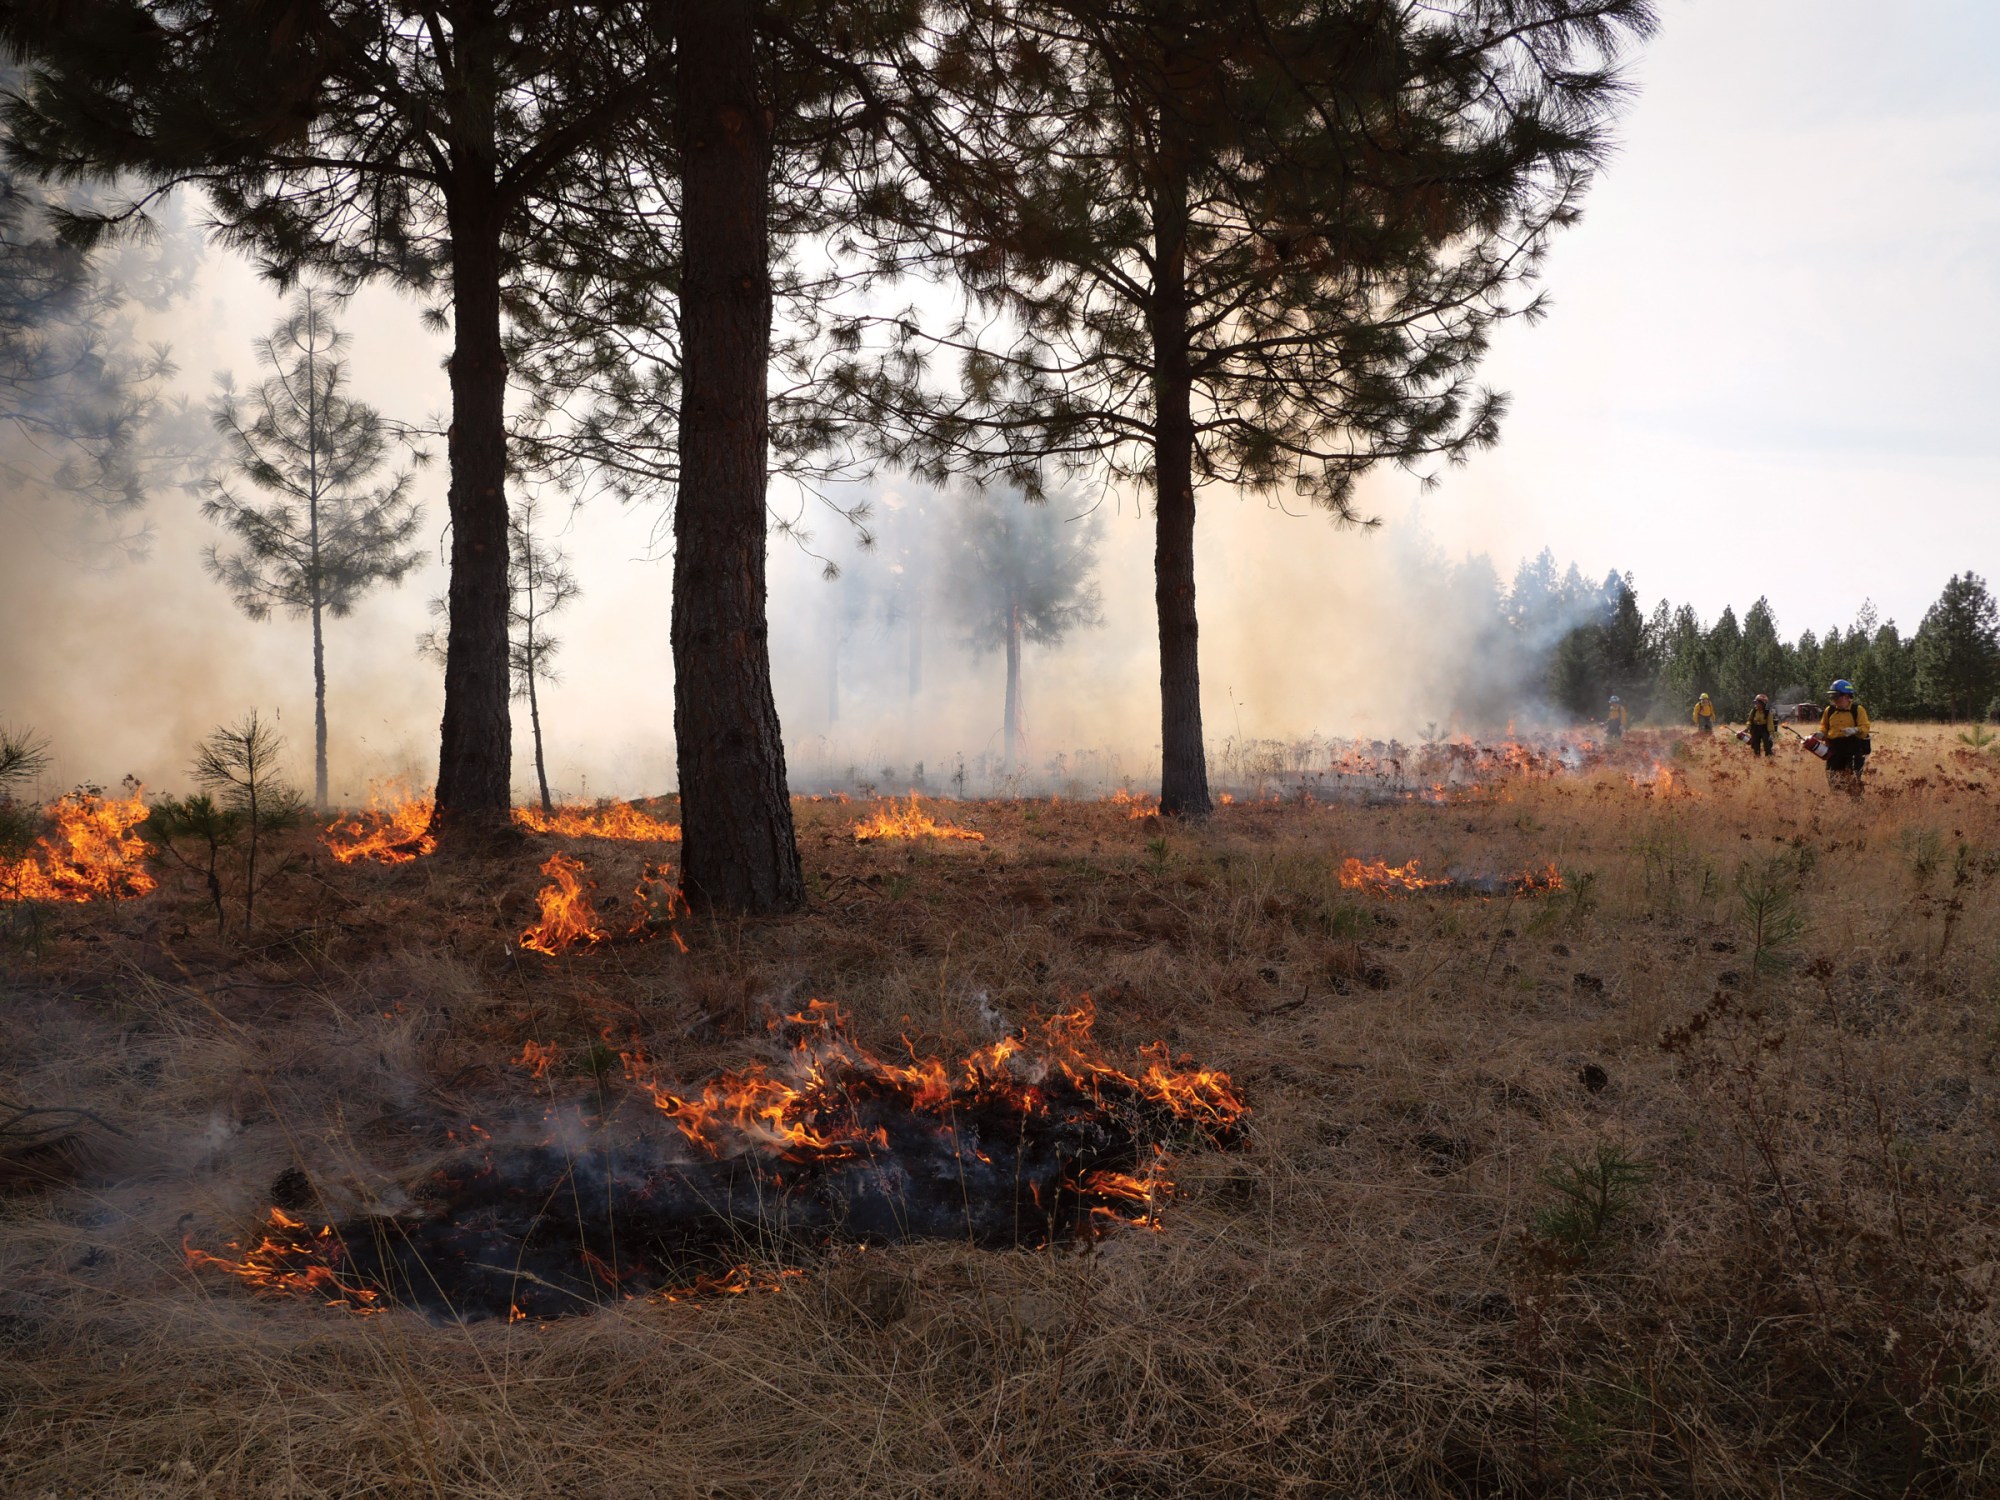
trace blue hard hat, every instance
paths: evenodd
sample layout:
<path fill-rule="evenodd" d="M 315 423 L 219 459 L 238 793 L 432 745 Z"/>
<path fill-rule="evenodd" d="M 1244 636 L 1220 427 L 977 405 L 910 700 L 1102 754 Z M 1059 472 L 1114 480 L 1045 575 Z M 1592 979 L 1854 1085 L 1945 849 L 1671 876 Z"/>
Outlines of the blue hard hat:
<path fill-rule="evenodd" d="M 1612 704 L 1617 704 L 1621 702 L 1620 696 L 1613 694 L 1608 701 Z"/>
<path fill-rule="evenodd" d="M 1829 691 L 1831 695 L 1839 695 L 1844 694 L 1853 695 L 1855 690 L 1851 682 L 1843 678 L 1834 681 L 1831 685 Z"/>

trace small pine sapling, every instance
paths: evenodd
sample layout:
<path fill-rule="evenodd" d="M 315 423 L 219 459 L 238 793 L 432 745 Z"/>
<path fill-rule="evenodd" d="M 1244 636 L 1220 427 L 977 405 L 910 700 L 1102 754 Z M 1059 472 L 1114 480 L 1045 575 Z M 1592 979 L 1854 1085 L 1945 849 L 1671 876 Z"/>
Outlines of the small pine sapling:
<path fill-rule="evenodd" d="M 0 852 L 9 852 L 29 845 L 41 824 L 36 808 L 16 802 L 15 792 L 45 771 L 50 761 L 48 743 L 29 729 L 0 725 Z"/>
<path fill-rule="evenodd" d="M 1750 965 L 1752 978 L 1781 971 L 1792 963 L 1798 943 L 1807 928 L 1797 889 L 1788 875 L 1794 862 L 1782 856 L 1772 860 L 1740 865 L 1735 876 L 1739 919 L 1752 949 Z"/>
<path fill-rule="evenodd" d="M 1615 1221 L 1625 1216 L 1637 1204 L 1641 1190 L 1654 1179 L 1655 1166 L 1631 1156 L 1621 1146 L 1601 1142 L 1589 1156 L 1560 1155 L 1538 1175 L 1542 1185 L 1556 1193 L 1555 1201 L 1534 1212 L 1531 1222 L 1538 1237 L 1572 1254 L 1587 1256 L 1601 1243 Z"/>
<path fill-rule="evenodd" d="M 190 773 L 203 792 L 184 799 L 164 799 L 156 808 L 151 827 L 162 847 L 181 863 L 205 878 L 221 932 L 224 926 L 222 871 L 225 850 L 240 850 L 241 891 L 246 932 L 254 923 L 254 899 L 269 881 L 290 867 L 288 862 L 260 873 L 260 860 L 269 836 L 299 824 L 308 809 L 305 797 L 278 772 L 284 739 L 253 710 L 237 723 L 216 728 L 199 746 Z M 187 840 L 199 844 L 200 857 L 189 857 L 178 845 Z"/>

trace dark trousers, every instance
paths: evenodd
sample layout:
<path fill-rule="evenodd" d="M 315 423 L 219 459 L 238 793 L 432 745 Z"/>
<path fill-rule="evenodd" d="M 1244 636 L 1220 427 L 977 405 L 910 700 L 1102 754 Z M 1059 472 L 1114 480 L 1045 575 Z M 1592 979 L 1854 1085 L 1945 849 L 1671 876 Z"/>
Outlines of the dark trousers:
<path fill-rule="evenodd" d="M 1867 739 L 1857 737 L 1829 738 L 1826 774 L 1830 788 L 1846 791 L 1856 796 L 1861 795 L 1866 758 L 1871 747 Z"/>
<path fill-rule="evenodd" d="M 1760 754 L 1768 757 L 1774 754 L 1772 729 L 1768 726 L 1753 725 L 1749 725 L 1749 743 L 1753 756 Z"/>

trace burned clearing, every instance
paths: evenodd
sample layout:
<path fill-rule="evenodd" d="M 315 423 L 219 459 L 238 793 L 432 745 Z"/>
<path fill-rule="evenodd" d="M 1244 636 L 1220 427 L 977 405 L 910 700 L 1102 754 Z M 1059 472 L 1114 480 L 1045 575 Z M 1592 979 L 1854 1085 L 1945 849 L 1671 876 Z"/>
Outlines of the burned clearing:
<path fill-rule="evenodd" d="M 252 933 L 219 939 L 198 877 L 155 862 L 156 891 L 8 903 L 0 1052 L 0 1490 L 28 1495 L 1279 1494 L 1969 1494 L 1991 1483 L 1996 1409 L 2000 963 L 2000 763 L 1942 731 L 1886 734 L 1864 799 L 1830 798 L 1818 761 L 1635 733 L 1618 749 L 1458 749 L 1464 774 L 1331 765 L 1316 781 L 1245 785 L 1203 825 L 1179 825 L 1134 798 L 904 804 L 799 799 L 811 911 L 775 921 L 693 916 L 670 899 L 672 802 L 552 821 L 491 862 L 402 850 L 342 863 L 316 831 L 286 834 Z M 698 1201 L 686 1264 L 633 1252 L 669 1186 Z M 528 948 L 558 854 L 576 870 L 570 940 Z M 455 1299 L 421 1290 L 469 1234 L 489 1279 Z M 886 1155 L 930 1163 L 931 1197 L 881 1195 Z M 979 839 L 919 834 L 921 814 Z M 1058 1145 L 1027 1142 L 1038 1109 Z"/>

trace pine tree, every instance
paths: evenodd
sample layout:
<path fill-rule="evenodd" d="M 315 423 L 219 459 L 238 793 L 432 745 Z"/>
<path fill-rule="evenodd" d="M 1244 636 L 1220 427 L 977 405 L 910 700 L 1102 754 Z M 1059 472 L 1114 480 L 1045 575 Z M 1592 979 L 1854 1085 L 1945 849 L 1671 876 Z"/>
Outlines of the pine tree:
<path fill-rule="evenodd" d="M 1641 717 L 1650 709 L 1656 663 L 1651 651 L 1646 624 L 1639 611 L 1631 574 L 1615 575 L 1616 596 L 1611 617 L 1605 626 L 1602 652 L 1603 679 L 1598 685 L 1602 695 L 1585 710 L 1594 717 L 1600 714 L 1610 694 L 1615 693 L 1624 699 L 1632 716 Z"/>
<path fill-rule="evenodd" d="M 1078 517 L 1052 502 L 1028 503 L 1015 496 L 984 492 L 969 497 L 954 535 L 947 570 L 948 601 L 963 630 L 966 644 L 978 655 L 1002 651 L 1006 669 L 1002 725 L 1004 770 L 1011 774 L 1016 767 L 1022 734 L 1021 664 L 1023 644 L 1060 645 L 1072 630 L 1103 623 L 1101 594 L 1094 577 L 1103 526 L 1094 513 Z"/>
<path fill-rule="evenodd" d="M 939 208 L 928 249 L 945 253 L 976 304 L 975 315 L 937 340 L 906 324 L 914 359 L 941 350 L 961 360 L 960 389 L 927 415 L 934 470 L 983 465 L 1033 493 L 1044 465 L 1095 470 L 1149 486 L 1155 510 L 1155 599 L 1161 642 L 1163 809 L 1198 816 L 1210 806 L 1202 735 L 1194 554 L 1196 489 L 1210 485 L 1302 493 L 1338 521 L 1359 524 L 1353 485 L 1373 465 L 1455 457 L 1494 439 L 1502 402 L 1469 380 L 1493 319 L 1517 309 L 1509 293 L 1575 208 L 1601 151 L 1616 78 L 1601 58 L 1652 20 L 1644 0 L 1523 0 L 1500 26 L 1486 6 L 1399 7 L 1284 3 L 1229 7 L 1184 0 L 1045 0 L 978 8 L 944 46 L 937 75 L 964 83 L 923 150 Z"/>
<path fill-rule="evenodd" d="M 1926 614 L 1915 638 L 1915 661 L 1919 691 L 1930 705 L 1951 720 L 1979 716 L 2000 685 L 2000 612 L 1980 575 L 1969 572 L 1953 575 Z"/>
<path fill-rule="evenodd" d="M 207 450 L 199 422 L 170 392 L 176 370 L 166 346 L 142 344 L 132 331 L 130 313 L 138 307 L 166 308 L 183 295 L 192 279 L 196 246 L 177 226 L 148 240 L 92 255 L 58 235 L 62 215 L 99 206 L 101 195 L 91 184 L 44 185 L 8 162 L 0 163 L 0 424 L 22 439 L 0 451 L 0 471 L 16 486 L 63 493 L 122 523 L 160 488 L 189 485 Z M 129 553 L 142 551 L 150 536 L 135 527 L 118 538 Z M 23 82 L 17 69 L 0 66 L 0 92 L 12 92 Z"/>
<path fill-rule="evenodd" d="M 539 501 L 521 498 L 510 506 L 509 539 L 509 661 L 512 698 L 527 702 L 540 803 L 545 813 L 554 808 L 547 777 L 538 685 L 560 681 L 553 663 L 562 642 L 548 632 L 548 620 L 582 594 L 567 553 L 539 532 Z M 447 629 L 441 624 L 418 638 L 419 655 L 441 667 L 447 659 Z M 430 600 L 430 612 L 442 622 L 448 615 L 448 599 L 439 595 Z"/>
<path fill-rule="evenodd" d="M 439 303 L 450 324 L 450 620 L 436 802 L 439 834 L 504 828 L 509 817 L 511 749 L 507 644 L 508 452 L 502 301 L 527 314 L 543 291 L 614 284 L 619 247 L 630 242 L 643 167 L 626 156 L 649 140 L 633 127 L 660 114 L 673 64 L 654 6 L 606 6 L 567 0 L 444 0 L 416 9 L 380 0 L 304 0 L 273 7 L 214 0 L 96 0 L 88 6 L 8 6 L 0 11 L 0 43 L 30 63 L 29 81 L 10 107 L 17 160 L 48 177 L 135 181 L 146 194 L 200 185 L 224 241 L 247 251 L 282 285 L 314 271 L 342 285 L 385 276 Z M 127 206 L 70 215 L 65 227 L 79 244 L 143 214 L 144 195 Z"/>
<path fill-rule="evenodd" d="M 267 376 L 241 401 L 230 391 L 217 401 L 213 417 L 236 470 L 268 498 L 243 497 L 221 480 L 213 482 L 201 512 L 235 537 L 234 547 L 209 546 L 204 553 L 208 568 L 251 619 L 264 620 L 275 610 L 310 621 L 315 702 L 314 807 L 322 815 L 328 807 L 327 719 L 323 617 L 345 618 L 364 594 L 377 585 L 397 583 L 422 560 L 422 550 L 411 546 L 423 514 L 409 494 L 412 476 L 405 470 L 379 486 L 369 487 L 385 461 L 388 442 L 382 418 L 374 408 L 345 395 L 347 336 L 334 325 L 326 295 L 308 290 L 256 350 Z"/>
<path fill-rule="evenodd" d="M 516 503 L 510 514 L 510 564 L 509 655 L 514 697 L 527 701 L 540 802 L 544 813 L 554 810 L 547 776 L 539 684 L 559 681 L 553 662 L 561 641 L 548 632 L 548 621 L 582 593 L 566 552 L 538 533 L 537 502 L 529 500 Z"/>
<path fill-rule="evenodd" d="M 1776 618 L 1767 598 L 1760 596 L 1745 614 L 1736 651 L 1721 671 L 1723 712 L 1733 717 L 1747 714 L 1756 693 L 1775 694 L 1789 682 L 1792 668 L 1777 629 Z"/>
<path fill-rule="evenodd" d="M 1894 621 L 1889 619 L 1877 627 L 1861 667 L 1861 679 L 1868 685 L 1870 711 L 1881 716 L 1906 719 L 1918 716 L 1924 710 L 1919 690 L 1915 641 L 1903 639 Z"/>

